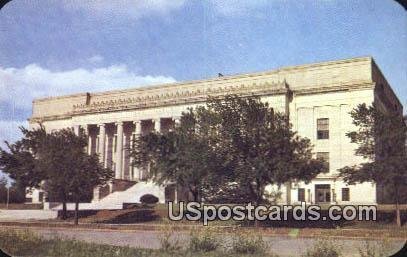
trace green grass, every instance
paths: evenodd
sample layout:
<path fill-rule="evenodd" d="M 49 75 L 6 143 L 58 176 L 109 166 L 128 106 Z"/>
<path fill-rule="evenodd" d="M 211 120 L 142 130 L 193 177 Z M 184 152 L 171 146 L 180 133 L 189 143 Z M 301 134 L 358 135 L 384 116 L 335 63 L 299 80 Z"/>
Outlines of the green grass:
<path fill-rule="evenodd" d="M 160 257 L 181 256 L 190 257 L 194 256 L 201 257 L 207 256 L 211 257 L 254 256 L 270 256 L 264 253 L 258 254 L 237 254 L 233 252 L 228 252 L 220 250 L 214 251 L 196 251 L 196 250 L 173 248 L 156 250 L 107 245 L 91 243 L 75 240 L 67 240 L 59 238 L 49 239 L 49 240 L 42 238 L 28 230 L 10 230 L 0 229 L 0 248 L 7 253 L 13 256 L 22 256 L 61 257 L 89 257 L 93 256 L 104 257 L 133 257 L 144 256 Z"/>

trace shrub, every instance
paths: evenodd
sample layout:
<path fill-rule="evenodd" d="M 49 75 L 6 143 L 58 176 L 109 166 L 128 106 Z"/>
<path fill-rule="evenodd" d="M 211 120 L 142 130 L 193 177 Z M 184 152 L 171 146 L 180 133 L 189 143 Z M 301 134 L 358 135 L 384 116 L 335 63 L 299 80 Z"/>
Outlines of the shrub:
<path fill-rule="evenodd" d="M 209 229 L 205 229 L 204 231 L 194 232 L 192 232 L 190 236 L 189 249 L 194 252 L 208 252 L 217 250 L 222 244 L 221 243 L 218 239 L 218 237 Z"/>
<path fill-rule="evenodd" d="M 252 233 L 239 233 L 238 235 L 233 238 L 232 239 L 232 252 L 239 254 L 262 254 L 266 253 L 268 245 L 267 244 L 263 239 L 261 235 Z"/>
<path fill-rule="evenodd" d="M 154 204 L 158 203 L 159 199 L 155 196 L 151 194 L 146 194 L 140 197 L 140 202 L 143 204 Z"/>
<path fill-rule="evenodd" d="M 363 249 L 362 247 L 359 247 L 359 251 L 360 257 L 384 257 L 389 256 L 391 248 L 390 246 L 389 248 L 389 244 L 387 241 L 383 241 L 379 243 L 373 243 L 366 241 L 365 241 Z"/>
<path fill-rule="evenodd" d="M 306 257 L 337 257 L 341 256 L 341 252 L 339 246 L 334 244 L 333 242 L 326 240 L 318 240 L 312 247 L 307 249 L 306 253 L 301 256 Z"/>
<path fill-rule="evenodd" d="M 181 250 L 181 247 L 180 242 L 178 238 L 174 232 L 175 228 L 174 227 L 170 225 L 166 225 L 164 228 L 164 229 L 160 235 L 158 236 L 162 250 L 167 251 L 165 252 L 177 251 Z"/>

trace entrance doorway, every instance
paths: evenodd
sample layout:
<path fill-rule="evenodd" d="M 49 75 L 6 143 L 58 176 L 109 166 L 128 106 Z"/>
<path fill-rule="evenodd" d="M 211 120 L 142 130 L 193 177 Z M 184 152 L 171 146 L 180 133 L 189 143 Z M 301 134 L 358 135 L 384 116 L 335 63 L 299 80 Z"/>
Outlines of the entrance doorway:
<path fill-rule="evenodd" d="M 315 202 L 318 203 L 329 203 L 331 200 L 330 184 L 318 184 L 316 185 L 315 186 Z"/>

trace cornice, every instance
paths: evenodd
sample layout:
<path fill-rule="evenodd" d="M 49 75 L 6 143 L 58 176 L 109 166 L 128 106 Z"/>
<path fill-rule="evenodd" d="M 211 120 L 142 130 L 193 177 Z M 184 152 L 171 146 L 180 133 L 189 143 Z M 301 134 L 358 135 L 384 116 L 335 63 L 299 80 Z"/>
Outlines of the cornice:
<path fill-rule="evenodd" d="M 294 95 L 301 95 L 314 94 L 330 92 L 345 91 L 355 90 L 366 89 L 374 89 L 375 83 L 371 81 L 362 81 L 358 82 L 353 82 L 348 84 L 326 85 L 317 86 L 300 88 L 300 89 L 293 90 Z"/>
<path fill-rule="evenodd" d="M 208 87 L 206 90 L 197 88 L 193 90 L 189 90 L 170 92 L 163 91 L 160 93 L 132 97 L 123 95 L 123 97 L 113 100 L 95 102 L 89 105 L 82 104 L 78 105 L 73 105 L 72 111 L 67 114 L 42 117 L 34 117 L 28 120 L 33 123 L 54 120 L 60 120 L 72 118 L 74 116 L 130 110 L 145 109 L 149 108 L 171 106 L 200 103 L 207 101 L 208 97 L 215 97 L 224 96 L 228 94 L 236 94 L 242 96 L 261 96 L 285 94 L 292 91 L 295 95 L 302 95 L 322 93 L 355 90 L 374 88 L 374 83 L 366 81 L 349 84 L 342 84 L 334 85 L 330 84 L 300 88 L 300 89 L 291 90 L 286 81 L 274 83 L 254 83 L 245 85 L 222 87 L 215 89 Z"/>
<path fill-rule="evenodd" d="M 203 85 L 208 83 L 222 85 L 231 81 L 232 80 L 239 83 L 239 80 L 261 78 L 265 76 L 269 76 L 297 71 L 319 69 L 339 65 L 353 64 L 359 62 L 371 62 L 373 59 L 369 55 L 364 57 L 357 57 L 353 58 L 329 61 L 319 62 L 315 63 L 283 67 L 272 70 L 259 72 L 238 74 L 212 78 L 171 83 L 162 84 L 145 86 L 139 87 L 137 88 L 113 90 L 101 92 L 92 93 L 92 96 L 100 96 L 116 94 L 138 92 L 145 92 L 153 90 L 166 90 L 170 88 L 175 88 L 182 89 L 186 87 Z M 45 102 L 43 101 L 62 99 L 86 96 L 86 93 L 78 93 L 76 94 L 33 99 L 33 102 Z"/>
<path fill-rule="evenodd" d="M 93 113 L 108 112 L 157 107 L 205 102 L 208 97 L 217 97 L 229 94 L 235 94 L 243 96 L 248 95 L 261 96 L 275 94 L 284 94 L 289 90 L 287 85 L 284 80 L 283 82 L 269 83 L 270 82 L 234 85 L 214 88 L 213 87 L 201 88 L 196 87 L 192 89 L 190 88 L 185 89 L 163 91 L 139 96 L 124 96 L 114 100 L 94 102 L 88 105 L 84 104 L 80 104 L 74 105 L 72 115 L 79 115 Z"/>

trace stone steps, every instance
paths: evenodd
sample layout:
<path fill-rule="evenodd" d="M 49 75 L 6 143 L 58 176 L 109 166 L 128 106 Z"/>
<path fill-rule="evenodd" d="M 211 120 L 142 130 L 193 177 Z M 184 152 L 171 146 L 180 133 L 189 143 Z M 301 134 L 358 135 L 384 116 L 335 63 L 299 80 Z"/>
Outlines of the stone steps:
<path fill-rule="evenodd" d="M 98 201 L 93 202 L 89 203 L 79 203 L 79 210 L 108 210 L 123 209 L 123 203 L 140 203 L 140 197 L 146 194 L 152 194 L 159 198 L 159 203 L 165 203 L 164 187 L 158 185 L 151 181 L 139 182 L 124 191 L 117 191 L 110 194 Z M 76 204 L 72 203 L 67 203 L 67 210 L 74 210 Z M 59 205 L 51 209 L 56 210 L 61 210 L 63 205 Z"/>

